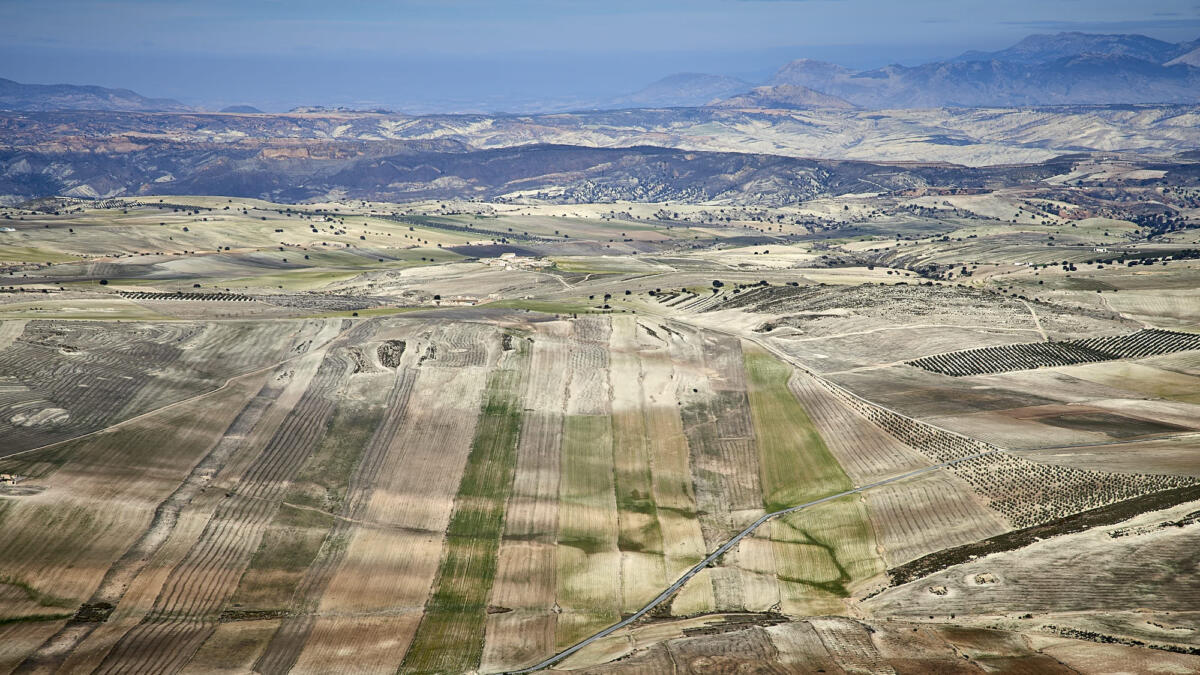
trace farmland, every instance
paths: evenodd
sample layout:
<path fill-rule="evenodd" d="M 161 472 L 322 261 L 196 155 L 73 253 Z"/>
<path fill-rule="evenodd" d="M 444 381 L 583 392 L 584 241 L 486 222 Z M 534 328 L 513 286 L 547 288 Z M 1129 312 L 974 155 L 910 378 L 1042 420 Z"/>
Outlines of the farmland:
<path fill-rule="evenodd" d="M 1046 184 L 975 195 L 837 194 L 795 205 L 333 200 L 288 204 L 239 197 L 157 196 L 91 202 L 65 198 L 0 209 L 16 226 L 0 252 L 0 542 L 0 672 L 503 673 L 539 665 L 571 672 L 728 672 L 763 664 L 779 672 L 926 672 L 974 663 L 989 669 L 1098 672 L 1133 659 L 1163 673 L 1200 671 L 1195 553 L 1200 547 L 1200 316 L 1190 293 L 1200 276 L 1181 229 L 1168 241 L 1116 216 L 1050 224 L 1005 221 Z M 1155 187 L 1118 188 L 1147 200 Z"/>

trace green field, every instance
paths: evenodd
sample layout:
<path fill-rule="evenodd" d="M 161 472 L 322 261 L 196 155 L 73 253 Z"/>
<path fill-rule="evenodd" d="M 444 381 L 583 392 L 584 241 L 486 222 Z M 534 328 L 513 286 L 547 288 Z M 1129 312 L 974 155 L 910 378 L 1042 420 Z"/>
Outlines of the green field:
<path fill-rule="evenodd" d="M 560 492 L 558 555 L 558 602 L 566 612 L 559 618 L 557 640 L 560 645 L 571 644 L 593 631 L 618 619 L 620 610 L 620 584 L 617 578 L 618 517 L 613 470 L 611 417 L 606 415 L 571 415 L 564 420 Z"/>
<path fill-rule="evenodd" d="M 875 535 L 866 507 L 858 495 L 850 495 L 775 519 L 770 525 L 769 533 L 776 562 L 776 571 L 785 612 L 797 614 L 837 613 L 858 584 L 882 572 L 886 565 L 877 551 Z"/>
<path fill-rule="evenodd" d="M 787 386 L 792 369 L 760 349 L 747 348 L 744 353 L 748 384 L 748 395 L 760 452 L 761 480 L 765 510 L 776 511 L 850 489 L 854 486 L 827 447 L 810 419 Z"/>
<path fill-rule="evenodd" d="M 482 653 L 488 595 L 496 573 L 498 551 L 507 501 L 515 475 L 517 446 L 522 422 L 521 395 L 527 354 L 523 354 L 511 368 L 496 370 L 490 376 L 480 417 L 447 532 L 445 548 L 432 593 L 419 627 L 400 670 L 413 673 L 452 673 L 466 672 L 478 667 Z M 521 341 L 514 341 L 522 350 L 527 349 Z"/>
<path fill-rule="evenodd" d="M 768 525 L 784 611 L 791 613 L 816 614 L 838 612 L 841 599 L 848 597 L 855 584 L 882 572 L 885 563 L 877 553 L 874 534 L 865 505 L 858 495 L 850 495 L 775 519 Z M 749 396 L 760 452 L 761 477 L 766 511 L 776 511 L 851 489 L 853 484 L 826 446 L 809 417 L 786 385 L 793 369 L 759 349 L 745 349 Z"/>

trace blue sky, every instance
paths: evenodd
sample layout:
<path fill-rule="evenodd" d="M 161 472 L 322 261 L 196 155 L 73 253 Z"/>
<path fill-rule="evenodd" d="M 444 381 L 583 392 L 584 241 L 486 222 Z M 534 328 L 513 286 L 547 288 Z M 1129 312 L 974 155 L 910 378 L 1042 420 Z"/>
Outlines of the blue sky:
<path fill-rule="evenodd" d="M 519 108 L 525 102 L 579 102 L 633 91 L 660 77 L 684 70 L 763 78 L 792 58 L 811 57 L 863 68 L 895 63 L 911 64 L 952 56 L 968 49 L 1000 49 L 1029 34 L 1073 30 L 1092 32 L 1137 32 L 1173 42 L 1200 38 L 1200 0 L 907 0 L 671 0 L 662 2 L 619 0 L 397 0 L 393 2 L 289 0 L 0 0 L 0 76 L 27 82 L 66 82 L 128 87 L 147 95 L 173 97 L 193 104 L 220 105 L 244 102 L 275 110 L 302 104 L 382 105 L 415 109 L 432 106 L 465 109 Z"/>

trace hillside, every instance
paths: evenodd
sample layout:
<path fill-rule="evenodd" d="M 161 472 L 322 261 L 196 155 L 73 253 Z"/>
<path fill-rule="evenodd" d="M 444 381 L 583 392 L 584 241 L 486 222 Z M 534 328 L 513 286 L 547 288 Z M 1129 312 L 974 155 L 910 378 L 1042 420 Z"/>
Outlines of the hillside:
<path fill-rule="evenodd" d="M 957 61 L 1002 61 L 1018 63 L 1043 63 L 1069 57 L 1091 54 L 1128 57 L 1160 64 L 1170 60 L 1187 51 L 1185 43 L 1171 43 L 1142 35 L 1128 34 L 1093 34 L 1078 32 L 1063 32 L 1056 34 L 1041 34 L 1028 36 L 1013 46 L 995 52 L 969 51 L 959 56 Z"/>
<path fill-rule="evenodd" d="M 840 98 L 827 95 L 809 88 L 795 85 L 783 84 L 783 85 L 756 87 L 747 93 L 712 101 L 708 105 L 715 108 L 754 109 L 804 109 L 815 108 L 848 109 L 855 107 L 850 103 Z"/>
<path fill-rule="evenodd" d="M 1167 66 L 1184 65 L 1188 65 L 1194 67 L 1200 67 L 1200 47 L 1196 48 L 1166 63 Z"/>
<path fill-rule="evenodd" d="M 187 111 L 192 109 L 174 100 L 148 98 L 127 89 L 112 89 L 96 86 L 84 86 L 64 84 L 45 85 L 20 83 L 0 77 L 0 109 L 26 111 L 81 110 L 159 112 L 164 111 Z"/>
<path fill-rule="evenodd" d="M 205 148 L 172 148 L 162 145 L 130 153 L 103 155 L 74 153 L 47 155 L 1 153 L 0 193 L 22 196 L 8 200 L 57 194 L 93 198 L 143 194 L 222 195 L 275 198 L 290 201 L 319 200 L 338 195 L 381 201 L 481 198 L 501 201 L 525 196 L 561 203 L 628 201 L 722 201 L 739 204 L 789 204 L 827 195 L 883 190 L 898 190 L 946 182 L 949 176 L 970 187 L 1009 183 L 1014 177 L 1047 176 L 1062 172 L 1062 167 L 1050 164 L 1017 169 L 981 169 L 910 166 L 901 168 L 864 162 L 820 161 L 760 154 L 701 152 L 642 146 L 627 148 L 593 148 L 559 145 L 531 145 L 466 152 L 406 152 L 346 160 L 320 157 L 270 156 L 256 151 L 227 149 L 216 161 Z"/>
<path fill-rule="evenodd" d="M 235 114 L 90 112 L 0 113 L 0 203 L 17 204 L 28 199 L 58 194 L 90 198 L 142 194 L 225 194 L 303 199 L 344 188 L 355 194 L 409 198 L 417 195 L 504 194 L 505 182 L 545 175 L 544 185 L 554 186 L 553 170 L 575 171 L 582 165 L 521 166 L 533 151 L 505 153 L 501 150 L 534 146 L 573 146 L 573 151 L 552 153 L 558 161 L 601 158 L 635 146 L 656 146 L 654 152 L 675 158 L 694 153 L 695 159 L 654 167 L 649 149 L 639 152 L 633 165 L 620 165 L 604 181 L 629 180 L 617 193 L 631 195 L 662 179 L 673 185 L 687 184 L 695 175 L 672 176 L 665 171 L 704 164 L 705 158 L 727 153 L 740 163 L 747 157 L 773 157 L 772 166 L 787 167 L 792 159 L 833 165 L 850 159 L 860 163 L 917 162 L 979 166 L 1040 163 L 1071 152 L 1123 152 L 1164 159 L 1200 148 L 1195 131 L 1195 106 L 1110 107 L 896 110 L 678 108 L 610 111 L 530 116 L 442 115 L 421 117 L 362 113 L 286 114 Z M 387 174 L 390 165 L 370 168 L 375 162 L 428 154 L 432 169 L 400 179 L 390 175 L 356 183 L 356 172 Z M 791 187 L 746 182 L 748 199 L 775 200 L 796 193 Z M 495 164 L 470 168 L 476 178 L 458 173 L 461 153 Z"/>

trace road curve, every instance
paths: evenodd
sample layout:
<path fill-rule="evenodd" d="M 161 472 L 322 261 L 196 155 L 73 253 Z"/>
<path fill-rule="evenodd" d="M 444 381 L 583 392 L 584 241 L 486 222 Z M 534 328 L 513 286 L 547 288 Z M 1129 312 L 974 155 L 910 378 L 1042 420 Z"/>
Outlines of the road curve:
<path fill-rule="evenodd" d="M 506 675 L 529 673 L 547 668 L 579 651 L 590 644 L 634 623 L 683 587 L 689 580 L 732 548 L 761 525 L 775 517 L 799 511 L 819 504 L 926 473 L 951 466 L 955 464 L 1005 451 L 998 448 L 929 466 L 781 510 L 765 514 L 731 538 L 693 567 L 648 603 L 632 615 L 580 641 L 533 666 L 523 669 L 508 671 Z"/>

